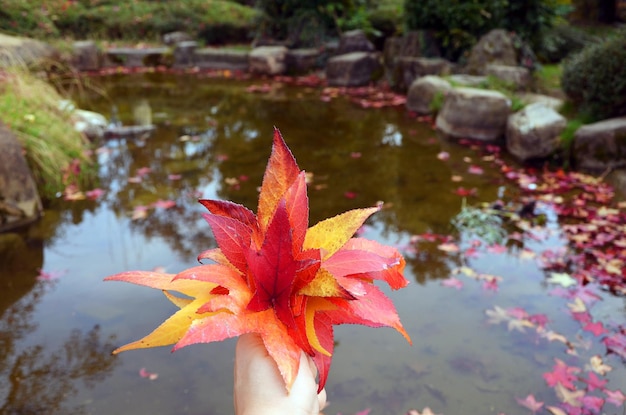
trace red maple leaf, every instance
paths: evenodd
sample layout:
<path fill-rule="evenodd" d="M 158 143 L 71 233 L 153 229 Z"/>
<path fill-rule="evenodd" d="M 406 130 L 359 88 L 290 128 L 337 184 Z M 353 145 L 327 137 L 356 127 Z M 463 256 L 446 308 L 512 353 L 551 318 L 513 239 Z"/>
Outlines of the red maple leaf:
<path fill-rule="evenodd" d="M 608 382 L 608 380 L 604 379 L 599 379 L 594 372 L 589 372 L 588 375 L 587 379 L 583 378 L 581 380 L 586 383 L 588 387 L 588 391 L 590 392 L 596 389 L 603 390 L 605 386 Z"/>
<path fill-rule="evenodd" d="M 553 371 L 551 372 L 544 373 L 543 376 L 548 386 L 553 387 L 557 386 L 557 384 L 560 384 L 566 388 L 573 390 L 575 389 L 575 385 L 571 382 L 577 379 L 574 373 L 578 373 L 580 370 L 579 368 L 567 366 L 564 362 L 559 359 L 555 358 L 556 363 L 553 367 Z"/>
<path fill-rule="evenodd" d="M 210 213 L 204 215 L 212 231 L 219 248 L 202 252 L 197 259 L 214 262 L 185 270 L 176 275 L 153 271 L 131 271 L 109 276 L 106 280 L 124 281 L 159 289 L 180 309 L 151 333 L 140 340 L 118 348 L 115 353 L 132 349 L 175 344 L 174 350 L 191 344 L 218 341 L 248 333 L 259 333 L 269 354 L 274 359 L 289 391 L 297 374 L 301 350 L 310 355 L 318 368 L 321 390 L 326 382 L 332 358 L 334 341 L 333 326 L 347 323 L 393 327 L 410 340 L 401 324 L 392 302 L 372 282 L 377 279 L 385 281 L 393 289 L 403 288 L 409 283 L 402 275 L 405 260 L 396 249 L 365 239 L 352 237 L 368 217 L 379 210 L 381 206 L 365 209 L 355 209 L 308 227 L 308 202 L 305 178 L 279 132 L 275 130 L 272 152 L 263 179 L 256 215 L 244 206 L 221 200 L 200 200 Z M 174 296 L 171 291 L 181 292 L 185 297 Z"/>
<path fill-rule="evenodd" d="M 534 395 L 530 394 L 525 398 L 524 399 L 518 398 L 516 398 L 518 404 L 529 409 L 533 414 L 537 412 L 544 404 L 544 402 L 540 402 L 535 399 Z"/>

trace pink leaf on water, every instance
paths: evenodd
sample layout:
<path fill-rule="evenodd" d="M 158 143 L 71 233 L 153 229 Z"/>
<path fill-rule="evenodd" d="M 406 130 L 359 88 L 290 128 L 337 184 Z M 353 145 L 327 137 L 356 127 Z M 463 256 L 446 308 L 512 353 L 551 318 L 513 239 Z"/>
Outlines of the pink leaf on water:
<path fill-rule="evenodd" d="M 85 195 L 90 199 L 95 200 L 101 197 L 105 192 L 104 190 L 99 188 L 95 188 L 95 189 L 88 191 L 85 192 Z"/>
<path fill-rule="evenodd" d="M 534 413 L 535 413 L 545 404 L 542 402 L 540 402 L 535 399 L 534 395 L 530 394 L 525 398 L 524 399 L 516 398 L 518 404 L 528 409 Z"/>
<path fill-rule="evenodd" d="M 150 380 L 155 380 L 158 378 L 158 374 L 156 373 L 150 372 L 145 369 L 146 368 L 141 368 L 139 371 L 139 375 L 143 378 L 147 378 Z"/>
<path fill-rule="evenodd" d="M 173 207 L 176 206 L 176 202 L 172 200 L 158 200 L 151 205 L 157 208 L 168 209 Z"/>
<path fill-rule="evenodd" d="M 464 285 L 462 281 L 454 277 L 451 277 L 446 279 L 441 282 L 441 285 L 447 287 L 455 288 L 458 290 L 462 289 Z"/>
<path fill-rule="evenodd" d="M 485 172 L 484 171 L 480 166 L 474 165 L 470 165 L 468 169 L 468 173 L 477 175 L 481 175 Z"/>

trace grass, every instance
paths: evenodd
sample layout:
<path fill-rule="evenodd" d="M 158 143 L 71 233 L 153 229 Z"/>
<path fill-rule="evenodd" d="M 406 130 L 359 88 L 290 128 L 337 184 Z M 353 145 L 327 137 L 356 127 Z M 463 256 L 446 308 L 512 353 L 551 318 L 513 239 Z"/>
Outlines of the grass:
<path fill-rule="evenodd" d="M 2 0 L 0 10 L 0 31 L 10 34 L 45 39 L 63 37 L 78 39 L 88 38 L 137 40 L 146 41 L 159 39 L 165 33 L 178 30 L 186 31 L 196 38 L 204 41 L 209 44 L 221 43 L 232 40 L 245 40 L 254 28 L 254 20 L 258 14 L 253 8 L 241 5 L 233 1 L 219 0 L 197 0 L 163 1 L 136 0 L 123 2 L 104 0 L 88 0 L 70 2 L 62 0 L 53 0 L 45 2 L 30 0 Z"/>
<path fill-rule="evenodd" d="M 562 66 L 559 64 L 545 64 L 540 67 L 535 73 L 536 80 L 537 84 L 537 89 L 542 92 L 549 94 L 556 91 L 561 91 L 561 84 Z"/>
<path fill-rule="evenodd" d="M 68 179 L 63 177 L 63 172 L 67 172 L 73 162 L 78 161 L 80 169 L 79 177 L 74 177 L 70 180 L 85 183 L 93 172 L 93 166 L 87 152 L 91 144 L 79 133 L 74 130 L 70 118 L 71 114 L 60 109 L 61 96 L 50 84 L 32 74 L 23 68 L 17 66 L 10 69 L 0 70 L 0 112 L 3 122 L 8 125 L 17 136 L 25 151 L 27 161 L 31 168 L 41 196 L 46 199 L 52 199 L 68 185 Z"/>

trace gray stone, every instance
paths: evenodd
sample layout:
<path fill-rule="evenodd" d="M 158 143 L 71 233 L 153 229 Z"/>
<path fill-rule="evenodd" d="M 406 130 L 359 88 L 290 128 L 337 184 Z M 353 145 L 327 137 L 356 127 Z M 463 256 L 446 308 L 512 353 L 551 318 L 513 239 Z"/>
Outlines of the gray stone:
<path fill-rule="evenodd" d="M 195 65 L 195 52 L 197 48 L 198 44 L 196 41 L 182 41 L 177 43 L 176 44 L 173 54 L 174 54 L 174 67 L 187 67 Z"/>
<path fill-rule="evenodd" d="M 409 87 L 417 78 L 428 75 L 448 75 L 450 68 L 450 64 L 447 60 L 440 58 L 407 57 L 402 56 L 396 59 L 395 69 L 396 73 L 394 85 L 398 91 L 406 91 Z"/>
<path fill-rule="evenodd" d="M 457 138 L 466 138 L 487 141 L 496 141 L 504 135 L 505 129 L 511 106 L 511 101 L 504 95 L 496 91 L 462 87 L 453 89 L 447 94 L 444 104 L 436 119 L 436 128 L 446 136 Z"/>
<path fill-rule="evenodd" d="M 451 75 L 446 78 L 452 83 L 452 84 L 456 86 L 479 87 L 485 85 L 487 82 L 487 77 L 483 76 L 478 76 L 462 74 L 454 74 L 456 75 Z"/>
<path fill-rule="evenodd" d="M 114 48 L 108 49 L 105 53 L 106 66 L 122 66 L 130 68 L 157 66 L 166 63 L 166 57 L 170 52 L 169 48 L 161 48 Z"/>
<path fill-rule="evenodd" d="M 163 43 L 169 46 L 173 46 L 183 42 L 189 41 L 193 41 L 195 39 L 191 35 L 185 32 L 179 31 L 171 32 L 163 35 Z"/>
<path fill-rule="evenodd" d="M 73 50 L 72 63 L 75 68 L 80 71 L 95 71 L 101 68 L 101 60 L 102 60 L 100 52 L 95 42 L 88 40 L 86 41 L 78 41 L 73 43 Z"/>
<path fill-rule="evenodd" d="M 72 113 L 71 118 L 74 124 L 74 128 L 85 135 L 89 140 L 94 141 L 103 138 L 108 124 L 107 119 L 101 114 L 87 110 L 75 109 Z"/>
<path fill-rule="evenodd" d="M 299 74 L 311 72 L 318 67 L 321 57 L 321 52 L 317 49 L 312 48 L 308 49 L 293 49 L 288 51 L 286 58 L 287 72 L 291 74 Z"/>
<path fill-rule="evenodd" d="M 339 45 L 336 54 L 341 55 L 354 52 L 373 52 L 375 49 L 374 45 L 369 41 L 365 33 L 361 30 L 352 30 L 344 33 L 340 36 Z"/>
<path fill-rule="evenodd" d="M 555 111 L 559 111 L 562 106 L 563 106 L 564 102 L 563 100 L 558 98 L 546 95 L 530 93 L 518 93 L 517 95 L 521 102 L 527 105 L 539 102 L 550 108 L 554 109 Z"/>
<path fill-rule="evenodd" d="M 247 72 L 249 69 L 249 52 L 241 50 L 228 49 L 222 48 L 204 48 L 195 50 L 195 65 L 200 68 L 207 69 L 227 70 L 238 71 L 236 70 Z"/>
<path fill-rule="evenodd" d="M 32 174 L 24 157 L 22 147 L 14 133 L 4 124 L 0 124 L 0 233 L 34 222 L 42 215 L 42 204 Z"/>
<path fill-rule="evenodd" d="M 518 90 L 525 90 L 529 88 L 532 80 L 530 72 L 527 68 L 516 66 L 512 66 L 496 64 L 488 64 L 485 69 L 485 74 L 490 75 L 514 86 Z"/>
<path fill-rule="evenodd" d="M 286 70 L 286 62 L 287 48 L 284 46 L 261 46 L 252 50 L 249 55 L 249 70 L 253 73 L 265 75 L 277 75 L 284 74 Z"/>
<path fill-rule="evenodd" d="M 494 29 L 482 37 L 472 49 L 468 59 L 467 69 L 468 73 L 476 75 L 484 75 L 488 64 L 498 64 L 512 66 L 516 66 L 518 63 L 517 54 L 512 35 L 503 29 Z"/>
<path fill-rule="evenodd" d="M 559 147 L 560 139 L 560 135 L 567 125 L 567 120 L 553 109 L 541 103 L 535 103 L 525 107 L 518 112 L 509 116 L 507 124 L 506 135 L 506 145 L 509 153 L 521 161 L 525 161 L 538 158 L 544 158 L 552 154 Z"/>
<path fill-rule="evenodd" d="M 41 41 L 27 38 L 11 36 L 0 33 L 0 67 L 7 66 L 30 64 L 36 63 L 42 59 L 53 58 L 58 55 L 58 51 L 48 44 Z"/>
<path fill-rule="evenodd" d="M 576 166 L 578 168 L 586 170 L 604 170 L 608 168 L 617 168 L 626 167 L 626 116 L 610 119 L 579 127 L 574 136 L 573 154 Z"/>
<path fill-rule="evenodd" d="M 328 84 L 332 86 L 361 86 L 366 85 L 371 82 L 382 69 L 378 53 L 356 52 L 351 53 L 334 57 L 329 60 L 326 67 L 326 76 Z"/>
<path fill-rule="evenodd" d="M 419 114 L 431 114 L 432 110 L 431 105 L 433 101 L 438 94 L 442 94 L 445 96 L 452 88 L 449 82 L 437 76 L 427 75 L 416 80 L 412 83 L 408 91 L 406 106 L 409 111 L 413 111 Z"/>

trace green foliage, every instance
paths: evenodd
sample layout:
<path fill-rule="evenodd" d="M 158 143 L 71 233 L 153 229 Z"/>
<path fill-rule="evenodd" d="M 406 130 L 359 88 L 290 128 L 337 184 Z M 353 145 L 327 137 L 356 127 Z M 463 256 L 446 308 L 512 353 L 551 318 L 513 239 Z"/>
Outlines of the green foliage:
<path fill-rule="evenodd" d="M 542 42 L 536 45 L 536 54 L 541 61 L 549 63 L 556 63 L 561 61 L 571 54 L 581 51 L 585 46 L 593 42 L 595 39 L 584 31 L 567 24 L 561 24 L 545 31 Z"/>
<path fill-rule="evenodd" d="M 156 1 L 140 0 L 123 2 L 102 0 L 84 0 L 72 2 L 58 0 L 47 2 L 45 7 L 41 7 L 41 2 L 32 0 L 2 0 L 0 11 L 0 29 L 11 33 L 40 38 L 51 36 L 64 35 L 76 38 L 97 37 L 109 39 L 158 39 L 164 33 L 181 29 L 209 43 L 222 43 L 228 41 L 247 41 L 249 33 L 252 29 L 253 20 L 257 14 L 254 9 L 231 1 L 217 0 Z"/>
<path fill-rule="evenodd" d="M 443 106 L 445 99 L 445 93 L 441 91 L 437 91 L 434 95 L 429 105 L 429 109 L 433 115 L 437 115 Z"/>
<path fill-rule="evenodd" d="M 580 106 L 581 112 L 587 112 L 595 119 L 603 119 L 626 114 L 626 46 L 626 30 L 622 29 L 617 35 L 599 44 L 594 44 L 587 47 L 581 52 L 564 61 L 561 83 L 564 91 L 572 101 Z"/>
<path fill-rule="evenodd" d="M 476 0 L 472 1 L 456 0 L 405 0 L 406 26 L 412 30 L 433 30 L 440 43 L 444 56 L 456 60 L 475 43 L 480 36 L 495 28 L 503 28 L 517 33 L 523 40 L 536 44 L 540 42 L 540 36 L 545 29 L 551 27 L 559 13 L 564 11 L 557 0 L 528 0 L 523 2 L 512 0 Z"/>
<path fill-rule="evenodd" d="M 0 111 L 3 120 L 17 136 L 25 150 L 26 158 L 30 166 L 42 196 L 50 199 L 55 197 L 56 193 L 62 191 L 67 183 L 64 183 L 62 173 L 69 170 L 71 164 L 79 161 L 81 176 L 73 179 L 86 182 L 93 172 L 92 164 L 87 154 L 90 145 L 82 135 L 74 130 L 69 113 L 60 109 L 61 97 L 53 87 L 25 70 L 17 68 L 4 73 L 5 80 L 0 86 Z"/>

